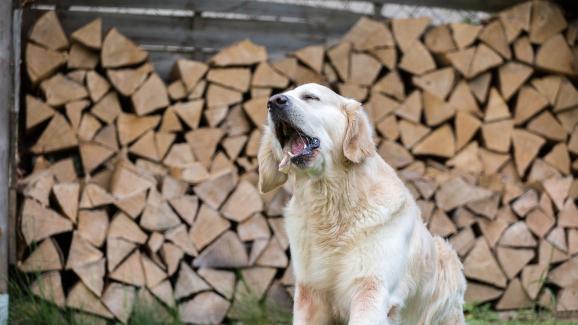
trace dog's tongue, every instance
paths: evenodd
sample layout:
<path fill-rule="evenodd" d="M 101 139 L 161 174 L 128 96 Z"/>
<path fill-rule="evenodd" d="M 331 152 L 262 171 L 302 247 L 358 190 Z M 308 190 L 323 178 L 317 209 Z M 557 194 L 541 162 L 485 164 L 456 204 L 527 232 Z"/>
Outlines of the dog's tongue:
<path fill-rule="evenodd" d="M 307 143 L 304 137 L 298 136 L 291 142 L 291 153 L 295 156 L 300 155 L 306 149 L 307 145 Z"/>

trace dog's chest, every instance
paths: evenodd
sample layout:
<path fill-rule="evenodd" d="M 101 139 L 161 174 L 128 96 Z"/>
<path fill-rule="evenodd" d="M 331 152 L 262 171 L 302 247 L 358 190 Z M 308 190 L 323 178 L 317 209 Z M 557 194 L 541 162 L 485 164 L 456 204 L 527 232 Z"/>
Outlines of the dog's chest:
<path fill-rule="evenodd" d="M 305 283 L 314 284 L 321 289 L 331 289 L 335 284 L 344 267 L 347 267 L 343 262 L 351 244 L 351 235 L 346 226 L 333 222 L 324 222 L 328 216 L 313 215 L 319 211 L 309 211 L 302 209 L 295 209 L 287 216 L 286 223 L 287 231 L 291 246 L 291 250 L 295 274 L 297 280 Z"/>

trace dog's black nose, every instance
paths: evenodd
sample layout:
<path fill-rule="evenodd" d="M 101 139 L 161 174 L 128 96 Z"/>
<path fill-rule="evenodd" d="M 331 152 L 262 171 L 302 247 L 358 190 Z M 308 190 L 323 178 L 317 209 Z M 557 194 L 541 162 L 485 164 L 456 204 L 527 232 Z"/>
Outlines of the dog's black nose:
<path fill-rule="evenodd" d="M 268 107 L 271 109 L 283 109 L 287 107 L 289 102 L 289 98 L 286 96 L 282 94 L 278 94 L 271 97 L 270 98 L 268 102 Z"/>

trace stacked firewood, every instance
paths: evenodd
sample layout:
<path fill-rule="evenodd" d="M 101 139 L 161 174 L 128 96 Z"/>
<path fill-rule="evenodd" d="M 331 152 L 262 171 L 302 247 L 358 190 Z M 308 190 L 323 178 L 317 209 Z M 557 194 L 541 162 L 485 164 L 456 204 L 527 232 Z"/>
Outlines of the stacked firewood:
<path fill-rule="evenodd" d="M 292 193 L 290 185 L 264 196 L 257 191 L 257 153 L 270 95 L 309 81 L 329 85 L 343 95 L 362 101 L 375 126 L 379 154 L 397 170 L 416 198 L 431 232 L 448 238 L 462 259 L 468 282 L 467 301 L 480 303 L 491 302 L 498 311 L 539 306 L 559 311 L 578 310 L 578 183 L 573 177 L 578 171 L 578 92 L 574 83 L 578 74 L 577 24 L 568 23 L 561 9 L 549 1 L 534 1 L 515 6 L 481 25 L 461 23 L 432 27 L 428 18 L 378 21 L 362 17 L 339 42 L 329 45 L 310 46 L 275 60 L 268 60 L 266 49 L 247 40 L 226 47 L 207 62 L 178 59 L 168 85 L 155 73 L 147 52 L 113 28 L 104 34 L 99 18 L 66 36 L 54 12 L 47 12 L 34 24 L 26 44 L 24 65 L 28 79 L 24 97 L 21 167 L 27 172 L 19 183 L 20 271 L 40 274 L 30 290 L 58 305 L 126 323 L 137 300 L 143 300 L 177 309 L 183 322 L 216 324 L 235 316 L 235 306 L 249 295 L 288 307 L 293 287 L 287 237 L 283 230 L 282 208 Z"/>

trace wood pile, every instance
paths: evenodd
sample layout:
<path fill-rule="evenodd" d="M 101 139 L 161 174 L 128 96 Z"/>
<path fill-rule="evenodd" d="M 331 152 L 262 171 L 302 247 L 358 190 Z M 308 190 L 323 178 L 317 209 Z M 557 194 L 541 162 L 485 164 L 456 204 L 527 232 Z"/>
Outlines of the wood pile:
<path fill-rule="evenodd" d="M 19 182 L 20 271 L 40 274 L 30 290 L 62 307 L 126 323 L 139 300 L 177 309 L 184 322 L 217 324 L 241 311 L 234 307 L 249 294 L 289 307 L 293 281 L 281 210 L 291 194 L 290 185 L 266 196 L 257 192 L 257 156 L 268 96 L 309 81 L 329 85 L 343 95 L 361 100 L 375 125 L 378 151 L 398 172 L 416 198 L 431 232 L 448 238 L 463 260 L 468 283 L 467 301 L 492 304 L 497 311 L 539 306 L 561 312 L 578 310 L 578 182 L 574 177 L 578 172 L 578 61 L 577 24 L 567 22 L 561 9 L 547 0 L 522 3 L 479 25 L 460 23 L 433 27 L 428 17 L 383 21 L 362 18 L 340 41 L 330 45 L 309 46 L 276 60 L 268 60 L 267 50 L 246 39 L 225 48 L 205 63 L 181 58 L 175 63 L 171 82 L 165 83 L 155 72 L 147 52 L 114 28 L 104 33 L 99 18 L 66 36 L 54 12 L 47 12 L 34 24 L 25 47 L 24 67 L 26 72 L 20 166 L 25 175 Z"/>

